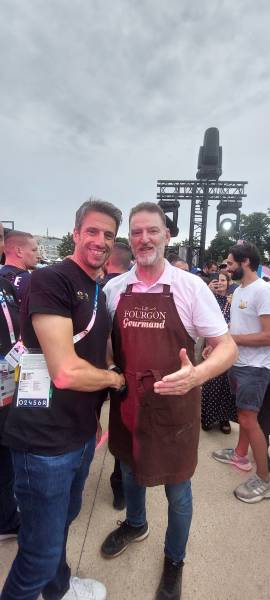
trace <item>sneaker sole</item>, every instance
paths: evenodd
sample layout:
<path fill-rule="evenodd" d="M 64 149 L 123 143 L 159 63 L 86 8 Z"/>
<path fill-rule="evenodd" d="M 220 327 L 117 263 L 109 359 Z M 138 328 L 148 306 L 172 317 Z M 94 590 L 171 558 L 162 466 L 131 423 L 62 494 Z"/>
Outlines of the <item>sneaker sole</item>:
<path fill-rule="evenodd" d="M 112 555 L 105 554 L 101 549 L 101 554 L 103 558 L 110 559 L 117 557 L 123 553 L 131 543 L 135 543 L 140 542 L 147 538 L 150 532 L 149 527 L 145 533 L 133 540 L 132 540 L 125 545 L 120 551 Z"/>
<path fill-rule="evenodd" d="M 252 470 L 252 466 L 251 464 L 245 465 L 239 465 L 230 460 L 219 458 L 213 455 L 211 456 L 217 461 L 225 464 L 229 464 L 235 467 L 240 470 L 244 471 L 248 471 Z"/>
<path fill-rule="evenodd" d="M 0 543 L 3 542 L 13 539 L 16 539 L 18 536 L 18 534 L 0 534 Z"/>
<path fill-rule="evenodd" d="M 234 490 L 234 494 L 237 499 L 241 501 L 249 504 L 256 503 L 257 503 L 265 499 L 266 499 L 270 500 L 270 493 L 269 495 L 259 496 L 255 498 L 250 499 L 244 498 L 241 497 L 237 495 L 235 491 Z"/>

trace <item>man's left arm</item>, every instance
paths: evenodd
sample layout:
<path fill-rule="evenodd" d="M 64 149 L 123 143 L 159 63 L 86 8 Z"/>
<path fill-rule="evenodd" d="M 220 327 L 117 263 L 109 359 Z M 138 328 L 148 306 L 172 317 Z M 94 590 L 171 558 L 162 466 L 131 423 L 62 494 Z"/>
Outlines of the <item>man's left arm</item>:
<path fill-rule="evenodd" d="M 180 369 L 174 373 L 164 376 L 162 380 L 154 384 L 154 391 L 162 395 L 184 395 L 193 388 L 201 385 L 209 379 L 216 377 L 227 370 L 236 362 L 238 354 L 237 347 L 230 334 L 227 333 L 220 336 L 208 338 L 207 342 L 214 349 L 206 360 L 196 366 L 192 364 L 187 355 L 185 347 L 181 349 L 179 354 L 180 362 Z"/>
<path fill-rule="evenodd" d="M 261 331 L 254 333 L 238 335 L 232 335 L 234 340 L 237 345 L 253 347 L 266 346 L 270 346 L 270 314 L 259 316 L 261 325 Z"/>

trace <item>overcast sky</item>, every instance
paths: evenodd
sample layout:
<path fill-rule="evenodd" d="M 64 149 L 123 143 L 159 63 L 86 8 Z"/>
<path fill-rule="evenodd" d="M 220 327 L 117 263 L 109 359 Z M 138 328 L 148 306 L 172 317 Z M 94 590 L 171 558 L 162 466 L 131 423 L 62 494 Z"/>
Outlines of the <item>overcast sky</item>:
<path fill-rule="evenodd" d="M 266 189 L 269 164 L 270 119 L 269 114 L 270 71 L 269 59 L 270 41 L 269 30 L 270 0 L 106 0 L 0 0 L 0 150 L 1 220 L 15 220 L 16 228 L 36 233 L 61 236 L 73 228 L 75 210 L 91 195 L 111 201 L 121 207 L 125 218 L 121 233 L 127 234 L 127 215 L 131 206 L 141 201 L 156 200 L 156 179 L 186 179 L 195 177 L 199 147 L 202 143 L 205 128 L 218 126 L 223 150 L 223 179 L 249 180 L 243 212 L 266 211 L 270 204 Z M 188 235 L 189 203 L 183 201 L 180 211 L 180 240 Z M 215 235 L 216 206 L 213 202 L 209 211 L 208 240 Z"/>

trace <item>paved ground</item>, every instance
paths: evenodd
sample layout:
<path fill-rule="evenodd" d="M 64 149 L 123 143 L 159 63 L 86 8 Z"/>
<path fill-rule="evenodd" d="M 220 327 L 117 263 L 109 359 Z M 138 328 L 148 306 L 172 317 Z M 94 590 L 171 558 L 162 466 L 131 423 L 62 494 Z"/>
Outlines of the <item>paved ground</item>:
<path fill-rule="evenodd" d="M 232 467 L 218 463 L 211 458 L 211 451 L 220 447 L 233 446 L 237 438 L 237 425 L 233 425 L 233 434 L 226 436 L 217 431 L 201 434 L 198 468 L 193 480 L 194 516 L 184 571 L 182 600 L 270 600 L 269 574 L 270 550 L 270 501 L 265 500 L 255 505 L 248 505 L 235 499 L 231 490 L 249 476 Z M 100 556 L 99 549 L 104 538 L 116 524 L 117 519 L 124 519 L 124 513 L 118 513 L 111 507 L 111 493 L 109 482 L 113 461 L 105 443 L 97 452 L 86 487 L 82 512 L 72 527 L 68 544 L 68 555 L 73 573 L 83 577 L 92 576 L 105 582 L 108 592 L 108 600 L 152 600 L 159 580 L 163 557 L 163 540 L 166 523 L 166 502 L 163 487 L 148 489 L 148 518 L 151 531 L 147 540 L 129 547 L 125 553 L 113 560 L 106 561 Z M 16 542 L 11 541 L 0 544 L 0 586 L 2 585 L 16 551 Z M 103 419 L 106 430 L 107 418 L 106 409 Z"/>

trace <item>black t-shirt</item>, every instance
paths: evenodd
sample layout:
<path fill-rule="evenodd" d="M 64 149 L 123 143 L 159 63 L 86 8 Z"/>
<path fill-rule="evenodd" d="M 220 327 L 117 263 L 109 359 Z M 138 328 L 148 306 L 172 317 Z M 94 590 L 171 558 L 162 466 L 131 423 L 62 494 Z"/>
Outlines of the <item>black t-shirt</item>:
<path fill-rule="evenodd" d="M 15 338 L 17 340 L 19 336 L 19 308 L 15 290 L 12 284 L 6 279 L 1 277 L 1 269 L 0 272 L 0 357 L 3 358 L 10 350 L 12 346 L 9 330 L 3 309 L 1 303 L 2 299 L 6 302 L 11 319 L 13 327 Z M 4 407 L 0 407 L 0 440 L 2 434 L 3 426 L 9 410 L 9 405 Z"/>
<path fill-rule="evenodd" d="M 16 290 L 17 296 L 20 304 L 26 294 L 28 288 L 31 275 L 28 270 L 21 269 L 15 266 L 6 264 L 1 268 L 1 276 L 3 277 L 12 283 Z"/>
<path fill-rule="evenodd" d="M 49 408 L 32 408 L 16 407 L 15 402 L 10 410 L 6 425 L 4 440 L 6 444 L 15 449 L 46 455 L 56 455 L 71 451 L 79 447 L 96 433 L 96 411 L 106 395 L 106 390 L 91 392 L 86 392 L 56 389 L 52 384 L 52 396 Z M 86 328 L 92 316 L 96 286 L 96 282 L 89 277 L 73 260 L 66 259 L 62 263 L 33 272 L 29 289 L 28 297 L 24 300 L 21 311 L 21 329 L 23 341 L 28 348 L 35 349 L 40 348 L 39 344 L 32 326 L 31 317 L 34 313 L 43 314 L 58 315 L 72 319 L 74 335 L 80 332 Z M 110 330 L 110 318 L 107 311 L 104 293 L 99 288 L 97 314 L 93 328 L 84 338 L 75 344 L 75 350 L 78 355 L 98 368 L 106 368 L 106 350 L 107 340 Z"/>

